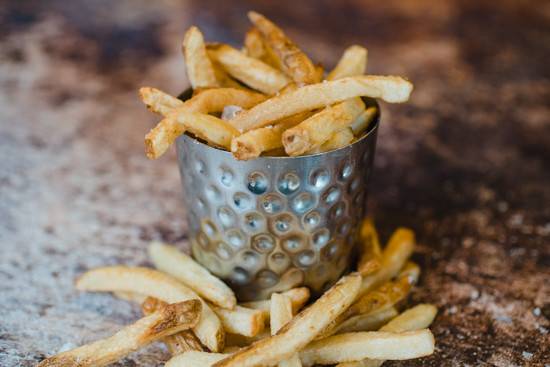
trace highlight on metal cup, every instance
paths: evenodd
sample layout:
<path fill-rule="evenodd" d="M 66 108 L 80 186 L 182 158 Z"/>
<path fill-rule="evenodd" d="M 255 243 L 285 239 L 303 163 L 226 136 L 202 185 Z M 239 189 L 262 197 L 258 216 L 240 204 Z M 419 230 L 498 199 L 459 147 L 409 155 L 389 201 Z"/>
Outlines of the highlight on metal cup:
<path fill-rule="evenodd" d="M 215 275 L 227 281 L 241 300 L 269 299 L 270 294 L 303 285 L 309 287 L 313 293 L 320 293 L 335 283 L 349 267 L 358 226 L 365 213 L 367 187 L 374 157 L 379 116 L 377 116 L 362 137 L 355 142 L 341 149 L 313 155 L 293 157 L 261 157 L 247 161 L 236 160 L 230 152 L 212 147 L 187 134 L 179 137 L 176 144 L 185 202 L 193 257 Z M 376 105 L 375 100 L 365 99 L 366 105 Z"/>

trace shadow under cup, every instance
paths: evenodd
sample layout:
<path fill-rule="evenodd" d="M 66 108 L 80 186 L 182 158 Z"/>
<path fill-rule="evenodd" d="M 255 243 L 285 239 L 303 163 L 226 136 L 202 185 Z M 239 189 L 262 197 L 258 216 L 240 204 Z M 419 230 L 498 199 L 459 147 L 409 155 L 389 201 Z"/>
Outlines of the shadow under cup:
<path fill-rule="evenodd" d="M 341 149 L 314 155 L 294 157 L 261 157 L 247 161 L 237 161 L 230 152 L 211 147 L 188 134 L 177 138 L 177 155 L 184 193 L 192 255 L 201 264 L 232 287 L 241 301 L 267 299 L 271 293 L 284 291 L 297 286 L 308 286 L 314 294 L 322 292 L 335 283 L 344 272 L 349 269 L 358 226 L 365 213 L 368 180 L 373 165 L 379 116 L 377 116 L 362 137 L 352 144 Z M 375 100 L 364 98 L 366 105 L 377 105 Z"/>

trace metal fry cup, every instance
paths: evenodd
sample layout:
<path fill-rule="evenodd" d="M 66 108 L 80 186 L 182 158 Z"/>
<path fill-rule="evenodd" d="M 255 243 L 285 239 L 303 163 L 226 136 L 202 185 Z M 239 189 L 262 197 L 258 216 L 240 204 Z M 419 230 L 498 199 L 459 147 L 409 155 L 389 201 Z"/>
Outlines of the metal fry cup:
<path fill-rule="evenodd" d="M 215 275 L 226 281 L 235 291 L 240 301 L 267 299 L 271 293 L 284 291 L 297 286 L 307 286 L 315 293 L 320 293 L 332 285 L 349 269 L 358 226 L 365 213 L 368 182 L 373 163 L 379 117 L 377 115 L 364 135 L 351 145 L 330 152 L 298 157 L 261 157 L 247 161 L 238 161 L 229 152 L 212 147 L 189 135 L 179 137 L 176 144 L 193 257 Z M 367 105 L 377 105 L 373 99 L 363 99 Z"/>

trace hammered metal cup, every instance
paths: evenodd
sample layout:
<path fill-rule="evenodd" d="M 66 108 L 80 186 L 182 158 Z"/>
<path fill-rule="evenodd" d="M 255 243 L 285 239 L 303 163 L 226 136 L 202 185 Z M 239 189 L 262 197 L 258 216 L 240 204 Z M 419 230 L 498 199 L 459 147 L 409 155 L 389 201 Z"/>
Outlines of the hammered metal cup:
<path fill-rule="evenodd" d="M 295 157 L 262 157 L 247 161 L 237 161 L 230 152 L 214 148 L 188 135 L 181 136 L 177 141 L 178 162 L 181 175 L 193 256 L 200 263 L 217 276 L 228 282 L 241 300 L 267 299 L 273 293 L 304 285 L 317 294 L 334 284 L 349 267 L 358 225 L 365 213 L 366 190 L 374 156 L 378 123 L 378 116 L 363 136 L 351 145 L 334 151 L 314 155 Z M 365 99 L 366 104 L 376 104 L 373 100 Z"/>

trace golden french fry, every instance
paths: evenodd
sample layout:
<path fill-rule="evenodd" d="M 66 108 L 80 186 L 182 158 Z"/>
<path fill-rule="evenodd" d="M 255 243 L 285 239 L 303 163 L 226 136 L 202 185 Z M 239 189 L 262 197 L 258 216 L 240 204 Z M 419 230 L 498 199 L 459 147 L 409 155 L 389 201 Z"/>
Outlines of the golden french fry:
<path fill-rule="evenodd" d="M 271 329 L 271 335 L 275 335 L 284 325 L 291 321 L 293 316 L 291 299 L 283 294 L 274 293 L 271 297 L 271 304 L 270 311 L 271 317 L 270 321 Z M 296 354 L 287 359 L 279 362 L 278 367 L 301 367 L 301 362 L 298 355 Z"/>
<path fill-rule="evenodd" d="M 201 352 L 195 351 L 191 351 L 172 357 L 165 365 L 165 367 L 206 367 L 213 366 L 217 362 L 228 356 L 228 354 L 215 353 Z"/>
<path fill-rule="evenodd" d="M 395 307 L 387 307 L 371 313 L 358 315 L 350 318 L 346 320 L 336 327 L 335 334 L 362 331 L 375 331 L 399 314 Z"/>
<path fill-rule="evenodd" d="M 267 126 L 249 131 L 234 138 L 231 143 L 231 150 L 236 159 L 243 160 L 249 160 L 257 157 L 264 152 L 270 151 L 279 148 L 283 147 L 282 136 L 286 130 L 298 124 L 306 118 L 310 116 L 311 112 L 304 112 L 287 118 L 283 121 L 272 126 Z"/>
<path fill-rule="evenodd" d="M 310 150 L 317 148 L 330 139 L 333 134 L 349 126 L 354 119 L 363 111 L 365 107 L 363 101 L 359 98 L 353 98 L 332 106 L 327 107 L 299 124 L 287 130 L 283 134 L 283 144 L 288 155 L 295 156 L 303 154 Z"/>
<path fill-rule="evenodd" d="M 244 49 L 247 56 L 258 59 L 262 60 L 264 57 L 266 52 L 264 46 L 264 42 L 261 34 L 257 28 L 253 27 L 245 34 L 244 45 Z"/>
<path fill-rule="evenodd" d="M 296 288 L 280 293 L 287 297 L 291 300 L 293 314 L 296 314 L 305 304 L 308 300 L 310 296 L 310 292 L 308 288 L 304 287 L 299 287 L 301 288 Z M 241 305 L 248 308 L 265 311 L 269 318 L 269 313 L 271 305 L 271 300 L 265 300 L 263 301 L 255 301 L 242 303 Z"/>
<path fill-rule="evenodd" d="M 311 85 L 307 85 L 290 92 L 273 97 L 242 113 L 233 120 L 232 124 L 240 130 L 246 131 L 268 125 L 276 121 L 300 112 L 313 110 L 357 97 L 364 96 L 381 99 L 388 102 L 395 103 L 407 101 L 413 88 L 413 84 L 403 78 L 394 76 L 377 76 L 369 75 L 343 78 Z"/>
<path fill-rule="evenodd" d="M 326 80 L 333 80 L 340 79 L 345 77 L 361 75 L 365 74 L 367 65 L 367 60 L 368 52 L 366 48 L 356 45 L 354 45 L 347 48 L 336 66 L 327 76 Z"/>
<path fill-rule="evenodd" d="M 188 112 L 182 109 L 177 109 L 170 114 L 165 120 L 173 120 L 173 122 L 161 122 L 158 124 L 166 124 L 171 125 L 174 121 L 177 125 L 181 125 L 181 129 L 188 131 L 197 137 L 205 141 L 211 145 L 224 148 L 230 150 L 231 144 L 231 140 L 236 136 L 240 135 L 240 132 L 236 129 L 228 122 L 214 116 L 202 113 Z M 147 147 L 149 152 L 151 147 Z"/>
<path fill-rule="evenodd" d="M 319 74 L 311 60 L 286 36 L 282 30 L 269 20 L 262 15 L 252 11 L 248 13 L 249 19 L 258 29 L 262 34 L 267 45 L 271 48 L 278 59 L 284 71 L 298 84 L 310 84 L 320 82 Z"/>
<path fill-rule="evenodd" d="M 267 338 L 271 336 L 268 330 L 265 330 L 260 333 L 252 337 L 247 337 L 242 335 L 229 333 L 226 334 L 226 346 L 235 346 L 240 348 L 248 346 L 253 343 L 260 340 Z"/>
<path fill-rule="evenodd" d="M 317 75 L 316 78 L 316 80 L 320 81 L 324 80 L 324 75 L 325 71 L 323 66 L 321 64 L 317 64 L 315 67 Z"/>
<path fill-rule="evenodd" d="M 408 261 L 399 272 L 398 277 L 399 278 L 406 278 L 409 283 L 409 284 L 413 285 L 417 283 L 420 275 L 420 267 L 415 263 L 411 261 Z"/>
<path fill-rule="evenodd" d="M 306 154 L 316 154 L 330 151 L 339 149 L 348 145 L 352 143 L 354 138 L 354 134 L 350 128 L 345 128 L 332 134 L 329 139 L 319 146 L 313 149 L 307 151 Z"/>
<path fill-rule="evenodd" d="M 202 311 L 200 321 L 193 329 L 202 343 L 211 350 L 218 351 L 223 349 L 224 333 L 220 320 L 212 310 L 197 294 L 177 280 L 168 275 L 152 269 L 137 267 L 113 266 L 94 269 L 87 272 L 80 277 L 76 284 L 77 289 L 84 291 L 129 292 L 150 296 L 169 303 L 179 302 L 198 298 L 202 304 Z"/>
<path fill-rule="evenodd" d="M 261 333 L 264 329 L 266 321 L 266 315 L 264 311 L 246 308 L 241 306 L 237 306 L 232 310 L 228 310 L 220 307 L 212 306 L 213 309 L 220 319 L 226 332 L 237 334 L 249 337 L 252 337 Z"/>
<path fill-rule="evenodd" d="M 236 298 L 232 290 L 222 281 L 213 275 L 201 265 L 196 262 L 189 256 L 174 247 L 157 242 L 152 242 L 148 248 L 149 256 L 157 269 L 171 275 L 193 290 L 204 299 L 222 308 L 233 309 L 236 305 Z"/>
<path fill-rule="evenodd" d="M 373 106 L 367 108 L 352 122 L 350 126 L 355 136 L 360 137 L 368 128 L 373 120 L 376 116 L 378 109 Z"/>
<path fill-rule="evenodd" d="M 433 321 L 437 313 L 437 308 L 430 304 L 420 304 L 404 312 L 392 320 L 380 329 L 380 331 L 393 332 L 401 332 L 412 331 L 427 328 Z M 347 362 L 336 365 L 338 367 L 378 367 L 383 364 L 384 360 L 378 359 L 364 359 L 364 360 L 353 362 Z"/>
<path fill-rule="evenodd" d="M 304 366 L 311 366 L 315 364 L 331 364 L 356 361 L 365 359 L 404 360 L 430 355 L 434 352 L 435 343 L 433 335 L 429 329 L 421 329 L 421 330 L 398 333 L 393 333 L 380 331 L 347 333 L 336 335 L 314 342 L 309 345 L 300 353 L 300 357 Z"/>
<path fill-rule="evenodd" d="M 218 362 L 213 366 L 220 367 L 248 367 L 266 365 L 273 365 L 292 356 L 307 345 L 322 330 L 336 317 L 348 307 L 355 297 L 360 285 L 361 277 L 357 274 L 353 274 L 344 277 L 314 303 L 295 317 L 288 323 L 274 336 L 261 340 L 246 348 Z"/>
<path fill-rule="evenodd" d="M 275 94 L 291 81 L 280 71 L 257 59 L 248 56 L 228 45 L 220 44 L 216 45 L 209 45 L 209 55 L 227 71 L 231 76 L 252 88 L 268 94 Z"/>
<path fill-rule="evenodd" d="M 182 46 L 182 50 L 184 55 L 187 73 L 190 83 L 193 89 L 202 88 L 215 87 L 219 86 L 212 64 L 207 54 L 203 36 L 199 29 L 193 26 L 186 32 Z"/>
<path fill-rule="evenodd" d="M 166 345 L 172 355 L 177 355 L 191 350 L 202 351 L 204 350 L 198 339 L 191 330 L 186 330 L 164 337 L 162 340 Z M 141 307 L 143 314 L 147 316 L 154 313 L 167 306 L 167 303 L 158 299 L 151 297 L 146 297 L 146 299 L 142 302 Z"/>
<path fill-rule="evenodd" d="M 154 341 L 164 337 L 192 327 L 199 321 L 201 313 L 201 304 L 199 300 L 190 300 L 168 305 L 153 313 L 124 328 L 112 336 L 45 359 L 37 366 L 44 367 L 66 367 L 70 366 L 79 367 L 91 366 L 96 367 L 105 366 Z"/>
<path fill-rule="evenodd" d="M 221 87 L 229 88 L 242 89 L 247 90 L 247 88 L 236 80 L 231 77 L 223 68 L 221 65 L 215 62 L 212 62 L 213 67 L 216 78 L 218 82 Z"/>
<path fill-rule="evenodd" d="M 318 335 L 318 338 L 326 337 L 335 333 L 339 325 L 346 320 L 357 315 L 367 315 L 385 308 L 393 307 L 393 306 L 407 297 L 411 288 L 408 277 L 404 277 L 396 280 L 387 282 L 378 288 L 368 293 L 361 297 L 346 310 L 332 321 L 323 332 Z"/>
<path fill-rule="evenodd" d="M 361 288 L 359 294 L 361 296 L 397 275 L 414 250 L 415 244 L 415 236 L 412 230 L 405 228 L 398 228 L 391 237 L 386 247 L 383 251 L 381 261 L 381 269 L 373 274 L 363 277 Z"/>
<path fill-rule="evenodd" d="M 359 258 L 357 266 L 358 272 L 365 276 L 371 274 L 380 269 L 381 265 L 381 257 L 382 255 L 377 231 L 371 218 L 365 218 L 361 224 L 359 236 Z"/>
<path fill-rule="evenodd" d="M 184 102 L 179 99 L 161 91 L 155 88 L 149 87 L 142 87 L 139 91 L 140 98 L 147 107 L 152 111 L 161 114 L 165 116 L 167 115 L 176 108 L 184 106 Z"/>

